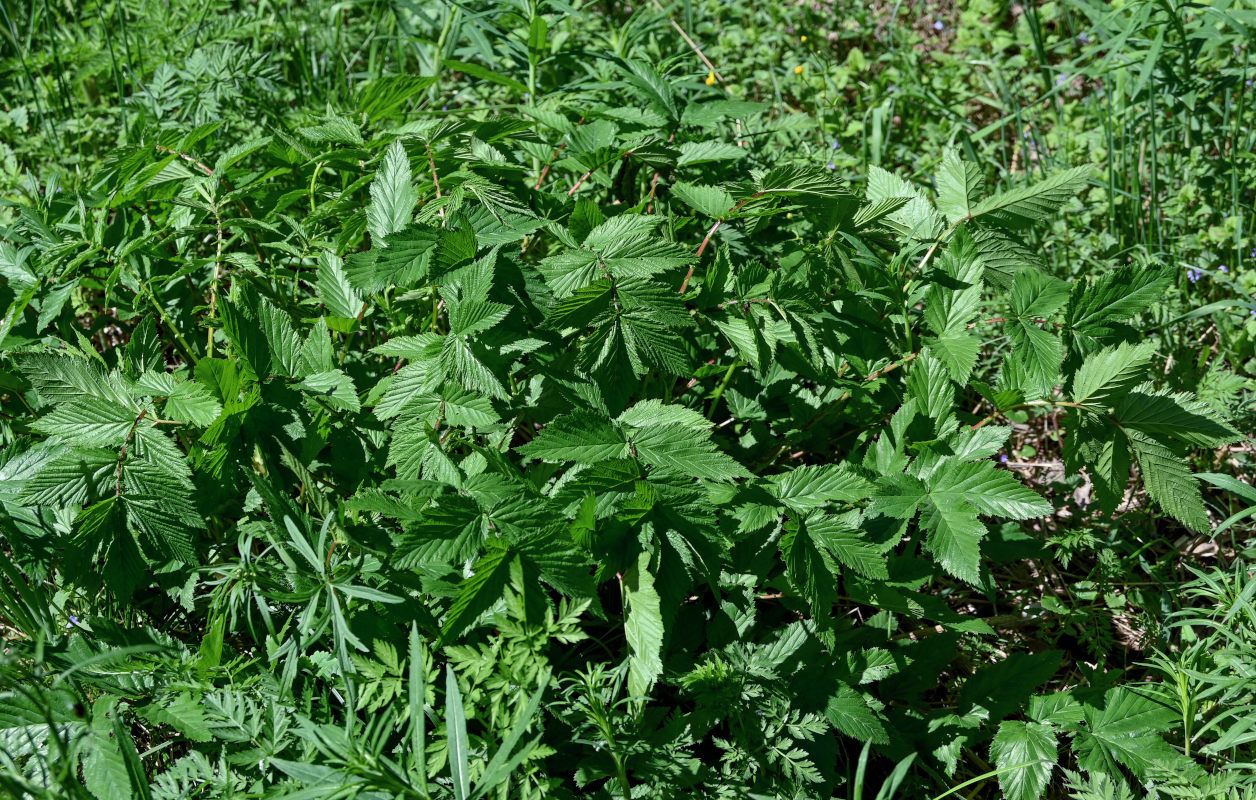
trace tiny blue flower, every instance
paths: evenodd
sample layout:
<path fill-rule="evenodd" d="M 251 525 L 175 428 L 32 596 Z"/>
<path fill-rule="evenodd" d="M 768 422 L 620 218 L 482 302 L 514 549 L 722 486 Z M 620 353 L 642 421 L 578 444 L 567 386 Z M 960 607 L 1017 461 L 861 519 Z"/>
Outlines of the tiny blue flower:
<path fill-rule="evenodd" d="M 1082 33 L 1078 35 L 1077 39 L 1080 44 L 1084 46 L 1090 44 L 1090 38 L 1086 33 Z"/>
<path fill-rule="evenodd" d="M 79 618 L 74 615 L 69 616 L 69 621 L 65 626 L 65 628 L 68 629 L 78 624 Z"/>
<path fill-rule="evenodd" d="M 1228 273 L 1228 269 L 1227 265 L 1223 265 L 1225 264 L 1219 266 L 1219 271 L 1222 273 Z"/>
<path fill-rule="evenodd" d="M 840 148 L 840 141 L 836 139 L 835 139 L 832 144 L 832 149 L 836 150 Z"/>
<path fill-rule="evenodd" d="M 942 32 L 945 28 L 945 24 L 940 20 L 936 20 L 933 24 L 934 31 Z"/>
<path fill-rule="evenodd" d="M 1067 75 L 1058 75 L 1056 81 L 1056 85 L 1062 85 L 1067 81 L 1068 77 Z"/>
<path fill-rule="evenodd" d="M 1188 278 L 1192 284 L 1198 281 L 1198 279 L 1202 276 L 1202 272 L 1199 270 L 1193 268 L 1188 270 Z"/>
<path fill-rule="evenodd" d="M 448 111 L 449 108 L 447 104 L 442 107 L 442 111 Z"/>
<path fill-rule="evenodd" d="M 1007 463 L 1009 459 L 1007 455 L 1005 454 L 1001 454 L 1000 457 L 1000 462 L 1003 463 Z"/>
<path fill-rule="evenodd" d="M 829 162 L 827 166 L 828 170 L 835 170 L 836 166 L 834 162 Z"/>

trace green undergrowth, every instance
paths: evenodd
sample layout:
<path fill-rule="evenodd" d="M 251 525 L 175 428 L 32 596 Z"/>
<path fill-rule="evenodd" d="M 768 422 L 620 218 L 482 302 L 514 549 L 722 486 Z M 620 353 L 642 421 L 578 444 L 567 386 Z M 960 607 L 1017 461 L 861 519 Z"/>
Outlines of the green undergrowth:
<path fill-rule="evenodd" d="M 4 6 L 0 130 L 0 628 L 0 788 L 17 798 L 835 797 L 840 798 L 1247 798 L 1256 794 L 1256 583 L 1252 571 L 1252 325 L 1247 40 L 1253 10 L 1160 3 L 924 6 L 827 9 L 689 4 L 636 10 L 551 3 L 48 3 Z"/>

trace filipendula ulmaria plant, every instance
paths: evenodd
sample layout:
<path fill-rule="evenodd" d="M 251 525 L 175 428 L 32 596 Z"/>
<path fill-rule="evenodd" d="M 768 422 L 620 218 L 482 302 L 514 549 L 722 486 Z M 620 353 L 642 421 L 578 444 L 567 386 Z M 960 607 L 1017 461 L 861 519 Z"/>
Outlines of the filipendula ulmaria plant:
<path fill-rule="evenodd" d="M 351 796 L 481 796 L 507 788 L 525 795 L 684 796 L 745 790 L 778 797 L 826 797 L 852 776 L 859 742 L 894 764 L 925 763 L 914 786 L 940 786 L 979 752 L 1008 799 L 1040 797 L 1066 740 L 1080 770 L 1093 774 L 1194 780 L 1203 770 L 1159 735 L 1177 723 L 1153 697 L 1096 673 L 1084 688 L 1048 692 L 1063 654 L 1018 652 L 966 671 L 958 663 L 998 634 L 971 601 L 996 592 L 988 523 L 1050 516 L 1053 500 L 998 463 L 1013 412 L 1063 410 L 1065 464 L 1088 477 L 1101 511 L 1131 504 L 1131 468 L 1153 502 L 1187 528 L 1206 532 L 1210 519 L 1185 454 L 1240 438 L 1208 405 L 1152 382 L 1155 342 L 1141 340 L 1136 317 L 1169 286 L 1165 269 L 1136 264 L 1070 284 L 1044 271 L 1032 232 L 1085 185 L 1086 167 L 996 192 L 980 168 L 947 153 L 929 190 L 874 167 L 861 188 L 750 143 L 781 134 L 767 107 L 703 94 L 665 67 L 608 56 L 576 93 L 497 113 L 413 114 L 433 82 L 396 76 L 368 85 L 355 112 L 297 123 L 250 142 L 220 140 L 213 122 L 189 132 L 157 128 L 115 154 L 91 182 L 31 197 L 0 251 L 10 300 L 0 333 L 7 390 L 3 501 L 8 613 L 39 641 L 23 657 L 94 697 L 102 722 L 41 729 L 64 737 L 80 728 L 89 745 L 19 749 L 5 768 L 32 783 L 78 758 L 96 797 L 177 796 L 191 786 L 284 794 L 317 784 Z M 47 579 L 60 588 L 39 625 L 29 597 Z M 512 77 L 459 61 L 452 67 L 516 92 Z M 548 35 L 534 8 L 526 56 Z M 147 720 L 138 746 L 122 720 Z M 33 716 L 5 730 L 29 737 Z"/>

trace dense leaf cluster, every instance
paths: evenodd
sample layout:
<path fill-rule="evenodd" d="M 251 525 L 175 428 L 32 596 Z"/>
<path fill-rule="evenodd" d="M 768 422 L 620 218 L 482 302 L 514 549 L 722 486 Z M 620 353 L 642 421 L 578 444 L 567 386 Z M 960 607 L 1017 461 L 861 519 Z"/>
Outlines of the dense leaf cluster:
<path fill-rule="evenodd" d="M 914 182 L 872 165 L 865 176 L 802 165 L 757 143 L 782 128 L 770 105 L 730 99 L 673 65 L 608 54 L 565 94 L 536 97 L 541 56 L 560 48 L 537 6 L 521 16 L 526 37 L 511 42 L 530 80 L 464 60 L 445 59 L 441 69 L 513 95 L 509 105 L 436 111 L 435 78 L 385 74 L 363 84 L 350 108 L 228 136 L 211 103 L 191 118 L 134 125 L 128 140 L 79 181 L 31 185 L 1 233 L 4 321 L 0 325 L 6 444 L 0 457 L 0 614 L 17 632 L 6 652 L 0 781 L 14 796 L 205 797 L 840 796 L 874 775 L 887 793 L 945 791 L 965 760 L 1009 800 L 1040 797 L 1057 780 L 1057 762 L 1076 770 L 1070 781 L 1192 787 L 1203 795 L 1250 736 L 1219 721 L 1205 757 L 1163 694 L 1008 633 L 1047 601 L 1005 605 L 998 583 L 1010 564 L 1048 564 L 1052 517 L 1096 519 L 1151 503 L 1186 532 L 1213 525 L 1189 456 L 1243 439 L 1215 406 L 1160 379 L 1156 342 L 1143 338 L 1139 317 L 1174 281 L 1154 262 L 1132 263 L 1071 281 L 1045 267 L 1037 231 L 1086 186 L 1091 166 L 996 185 L 986 169 L 947 149 L 930 180 Z M 1028 485 L 1005 461 L 1015 419 L 1050 414 L 1062 452 L 1063 475 Z M 1223 474 L 1207 480 L 1238 493 L 1250 489 Z"/>

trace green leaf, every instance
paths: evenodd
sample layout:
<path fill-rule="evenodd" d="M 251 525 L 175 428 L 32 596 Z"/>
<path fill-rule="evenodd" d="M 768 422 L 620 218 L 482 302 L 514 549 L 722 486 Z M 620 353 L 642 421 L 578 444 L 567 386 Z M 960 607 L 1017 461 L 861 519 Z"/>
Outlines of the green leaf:
<path fill-rule="evenodd" d="M 28 355 L 19 354 L 14 357 L 19 368 L 43 401 L 53 403 L 78 400 L 85 394 L 132 408 L 138 413 L 140 409 L 122 384 L 117 373 L 108 373 L 100 362 L 72 356 L 39 354 Z"/>
<path fill-rule="evenodd" d="M 321 251 L 318 258 L 317 283 L 318 296 L 331 314 L 338 317 L 353 319 L 361 312 L 363 304 L 361 296 L 350 283 L 341 258 L 330 251 Z"/>
<path fill-rule="evenodd" d="M 818 508 L 831 503 L 857 503 L 869 497 L 872 489 L 870 482 L 856 474 L 844 464 L 799 467 L 769 478 L 772 493 L 783 503 L 797 510 L 804 511 Z"/>
<path fill-rule="evenodd" d="M 836 730 L 847 736 L 856 740 L 881 744 L 889 744 L 889 734 L 880 718 L 869 706 L 863 695 L 853 688 L 843 684 L 834 695 L 830 697 L 825 708 L 825 716 Z"/>
<path fill-rule="evenodd" d="M 626 457 L 629 453 L 627 441 L 622 431 L 610 421 L 592 412 L 579 412 L 553 421 L 532 441 L 516 449 L 523 455 L 548 461 L 572 461 L 584 464 L 595 464 L 602 461 Z"/>
<path fill-rule="evenodd" d="M 1107 339 L 1124 330 L 1122 322 L 1150 308 L 1163 297 L 1165 291 L 1173 282 L 1173 270 L 1167 266 L 1147 267 L 1136 263 L 1074 282 L 1065 316 L 1066 325 L 1072 341 L 1070 349 L 1084 355 L 1099 349 L 1101 341 Z"/>
<path fill-rule="evenodd" d="M 67 443 L 92 447 L 121 446 L 137 422 L 138 415 L 126 406 L 121 406 L 98 397 L 87 396 L 58 405 L 54 410 L 37 421 L 32 427 L 36 430 L 51 436 L 58 437 Z"/>
<path fill-rule="evenodd" d="M 987 533 L 985 526 L 979 520 L 976 510 L 966 503 L 931 503 L 921 516 L 921 527 L 927 531 L 926 545 L 947 572 L 963 581 L 975 585 L 979 582 L 980 562 L 980 543 Z"/>
<path fill-rule="evenodd" d="M 151 316 L 145 316 L 134 329 L 125 350 L 126 360 L 130 370 L 128 374 L 135 375 L 162 369 L 164 347 Z"/>
<path fill-rule="evenodd" d="M 312 396 L 319 398 L 333 409 L 356 412 L 361 408 L 356 389 L 351 378 L 339 369 L 308 375 L 299 385 L 301 389 Z"/>
<path fill-rule="evenodd" d="M 1200 473 L 1194 477 L 1204 480 L 1219 488 L 1232 493 L 1252 504 L 1256 505 L 1256 488 L 1246 483 L 1241 482 L 1232 476 L 1220 473 Z"/>
<path fill-rule="evenodd" d="M 128 729 L 124 724 L 118 709 L 114 709 L 111 718 L 114 740 L 121 754 L 127 777 L 131 787 L 132 796 L 137 796 L 142 800 L 151 800 L 151 792 L 149 782 L 141 762 L 133 740 Z"/>
<path fill-rule="evenodd" d="M 953 223 L 959 220 L 971 217 L 980 200 L 984 190 L 984 182 L 979 165 L 961 160 L 954 151 L 948 150 L 944 156 L 935 181 L 938 194 L 937 208 Z"/>
<path fill-rule="evenodd" d="M 206 427 L 213 423 L 222 412 L 222 407 L 209 388 L 198 381 L 186 381 L 178 384 L 174 390 L 167 398 L 163 411 L 164 415 L 170 419 L 182 421 L 198 427 Z"/>
<path fill-rule="evenodd" d="M 511 88 L 521 93 L 527 93 L 528 89 L 526 85 L 512 78 L 477 64 L 449 59 L 445 59 L 441 62 L 447 68 L 461 72 L 474 78 L 485 80 Z"/>
<path fill-rule="evenodd" d="M 1006 800 L 1038 800 L 1044 791 L 1057 760 L 1057 741 L 1052 727 L 1041 723 L 1014 721 L 1004 721 L 1000 726 L 991 744 L 991 758 L 996 768 L 1007 771 L 1000 773 L 998 779 L 1000 788 Z"/>
<path fill-rule="evenodd" d="M 349 256 L 345 268 L 346 277 L 353 288 L 366 294 L 374 294 L 390 287 L 411 288 L 429 274 L 437 244 L 441 237 L 440 229 L 414 224 L 372 243 L 372 249 L 364 253 L 355 253 Z"/>
<path fill-rule="evenodd" d="M 946 221 L 920 189 L 895 175 L 873 165 L 869 170 L 866 194 L 867 201 L 873 205 L 895 201 L 902 201 L 898 208 L 883 218 L 897 233 L 919 240 L 932 241 L 940 237 L 946 227 Z"/>
<path fill-rule="evenodd" d="M 678 182 L 671 187 L 672 194 L 701 215 L 715 219 L 722 219 L 733 210 L 735 202 L 730 194 L 725 190 L 716 186 L 709 186 Z"/>
<path fill-rule="evenodd" d="M 1051 514 L 1054 507 L 1033 490 L 1026 486 L 1011 472 L 998 468 L 990 461 L 950 463 L 933 476 L 929 494 L 932 499 L 941 504 L 966 502 L 982 514 L 1013 519 L 1025 519 Z"/>
<path fill-rule="evenodd" d="M 747 149 L 739 147 L 733 143 L 705 140 L 703 141 L 689 141 L 680 143 L 678 148 L 680 155 L 677 161 L 677 166 L 682 166 L 723 161 L 735 161 L 744 158 L 747 154 Z"/>
<path fill-rule="evenodd" d="M 1149 496 L 1173 517 L 1196 532 L 1207 533 L 1210 528 L 1206 507 L 1203 502 L 1199 485 L 1185 460 L 1165 444 L 1139 432 L 1129 430 L 1126 434 L 1143 475 L 1143 481 Z"/>
<path fill-rule="evenodd" d="M 158 704 L 153 704 L 141 709 L 141 713 L 152 722 L 171 726 L 192 741 L 201 742 L 211 741 L 212 735 L 207 723 L 203 705 L 198 698 L 187 692 L 180 692 L 163 700 Z"/>
<path fill-rule="evenodd" d="M 483 346 L 459 334 L 450 334 L 443 339 L 444 346 L 440 358 L 440 365 L 445 374 L 454 378 L 468 391 L 481 393 L 497 399 L 504 400 L 509 396 L 504 383 L 487 363 L 488 353 Z"/>
<path fill-rule="evenodd" d="M 971 218 L 986 217 L 1003 226 L 1014 228 L 1026 228 L 1055 216 L 1061 207 L 1076 196 L 1085 184 L 1090 167 L 1082 166 L 1054 174 L 1032 185 L 999 193 L 980 202 L 971 212 Z"/>
<path fill-rule="evenodd" d="M 695 436 L 693 432 L 677 427 L 653 427 L 640 430 L 632 435 L 631 443 L 636 456 L 643 462 L 655 467 L 664 472 L 714 480 L 728 480 L 750 477 L 750 473 L 730 456 L 718 451 L 708 436 Z"/>
<path fill-rule="evenodd" d="M 357 104 L 359 110 L 373 119 L 380 119 L 388 116 L 408 100 L 429 88 L 439 79 L 435 76 L 399 75 L 385 75 L 376 78 L 362 86 L 358 91 Z"/>
<path fill-rule="evenodd" d="M 800 596 L 807 602 L 814 619 L 821 621 L 827 620 L 837 599 L 836 570 L 828 557 L 826 551 L 821 549 L 812 535 L 806 522 L 800 520 L 788 522 L 779 540 L 787 575 Z"/>
<path fill-rule="evenodd" d="M 1050 319 L 1069 298 L 1069 288 L 1066 282 L 1037 270 L 1022 270 L 1016 274 L 1011 290 L 1010 301 L 1014 315 L 1021 318 L 1039 318 Z"/>
<path fill-rule="evenodd" d="M 1146 376 L 1155 347 L 1155 342 L 1145 341 L 1135 345 L 1125 343 L 1105 349 L 1088 357 L 1072 379 L 1072 400 L 1077 403 L 1094 406 L 1111 407 L 1121 400 L 1133 387 L 1143 382 Z"/>
<path fill-rule="evenodd" d="M 945 366 L 952 380 L 961 383 L 967 382 L 976 364 L 982 344 L 978 336 L 958 331 L 952 331 L 925 339 L 932 355 Z"/>
<path fill-rule="evenodd" d="M 449 643 L 474 623 L 483 613 L 491 608 L 503 597 L 510 575 L 510 566 L 517 556 L 512 549 L 493 542 L 485 554 L 471 568 L 472 575 L 459 584 L 457 593 L 441 630 L 441 643 Z"/>
<path fill-rule="evenodd" d="M 367 225 L 376 246 L 387 246 L 386 237 L 402 230 L 411 222 L 414 208 L 418 199 L 418 193 L 413 184 L 410 162 L 401 140 L 397 138 L 390 146 L 386 152 L 370 188 L 370 201 L 367 206 Z"/>
<path fill-rule="evenodd" d="M 1181 761 L 1181 756 L 1160 737 L 1159 733 L 1165 730 L 1175 721 L 1176 711 L 1148 698 L 1129 688 L 1118 687 L 1107 691 L 1100 706 L 1083 705 L 1083 713 L 1087 726 L 1077 734 L 1074 745 L 1080 766 L 1090 772 L 1118 773 L 1121 765 L 1126 767 L 1143 780 L 1150 779 L 1153 768 L 1171 768 Z"/>
<path fill-rule="evenodd" d="M 812 517 L 806 521 L 806 531 L 816 545 L 834 557 L 839 564 L 868 578 L 885 580 L 889 578 L 885 558 L 878 547 L 866 538 L 862 531 L 836 518 L 830 517 Z"/>
<path fill-rule="evenodd" d="M 632 698 L 646 698 L 661 674 L 663 666 L 661 657 L 664 633 L 659 596 L 655 589 L 654 577 L 649 570 L 650 555 L 643 552 L 632 567 L 624 574 L 623 583 L 624 598 L 627 609 L 625 624 L 625 635 L 629 650 L 628 692 Z"/>
<path fill-rule="evenodd" d="M 147 495 L 129 492 L 123 495 L 128 518 L 154 543 L 160 546 L 164 556 L 173 557 L 185 563 L 196 563 L 196 557 L 193 544 L 195 532 L 204 527 L 204 523 L 188 500 L 182 495 L 168 496 Z"/>
<path fill-rule="evenodd" d="M 407 569 L 430 563 L 444 564 L 461 562 L 477 557 L 486 535 L 486 521 L 482 511 L 473 499 L 461 496 L 445 496 L 424 510 L 421 522 L 408 526 L 397 542 L 392 558 L 396 566 Z"/>
<path fill-rule="evenodd" d="M 1001 719 L 1019 711 L 1031 696 L 1035 688 L 1050 681 L 1060 668 L 1063 654 L 1060 650 L 1048 650 L 1031 654 L 1015 652 L 1000 660 L 982 667 L 971 677 L 964 682 L 959 693 L 957 709 L 963 714 L 979 714 L 991 722 Z"/>
<path fill-rule="evenodd" d="M 1157 390 L 1147 383 L 1130 392 L 1113 411 L 1113 416 L 1123 428 L 1129 428 L 1156 437 L 1168 436 L 1199 447 L 1216 448 L 1241 440 L 1243 436 L 1223 420 L 1215 410 L 1189 393 L 1173 393 L 1167 390 Z"/>
<path fill-rule="evenodd" d="M 297 131 L 305 138 L 314 142 L 327 142 L 362 146 L 364 142 L 358 126 L 351 121 L 341 116 L 332 115 L 328 117 L 321 123 L 314 126 L 302 127 Z"/>
<path fill-rule="evenodd" d="M 466 713 L 460 689 L 452 665 L 446 665 L 446 728 L 448 757 L 455 800 L 468 800 L 470 789 L 469 741 L 467 732 Z M 420 765 L 420 769 L 425 769 L 425 765 Z"/>
<path fill-rule="evenodd" d="M 703 415 L 692 409 L 674 403 L 668 404 L 656 399 L 641 400 L 623 412 L 617 419 L 619 423 L 637 428 L 678 426 L 696 432 L 700 431 L 703 438 L 709 435 L 712 425 Z"/>
<path fill-rule="evenodd" d="M 102 730 L 93 733 L 90 738 L 90 748 L 83 760 L 83 777 L 88 790 L 99 800 L 131 800 L 134 796 L 128 775 L 127 766 L 118 743 L 111 737 L 109 732 Z"/>

